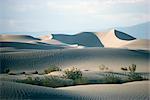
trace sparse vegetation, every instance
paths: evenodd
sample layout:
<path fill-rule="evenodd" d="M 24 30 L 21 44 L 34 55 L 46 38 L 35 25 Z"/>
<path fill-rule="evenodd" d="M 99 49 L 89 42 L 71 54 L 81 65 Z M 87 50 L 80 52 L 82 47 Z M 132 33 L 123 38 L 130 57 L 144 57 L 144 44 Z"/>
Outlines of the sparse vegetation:
<path fill-rule="evenodd" d="M 129 66 L 129 71 L 133 73 L 134 72 L 136 71 L 136 65 L 135 64 L 131 64 L 133 65 Z"/>
<path fill-rule="evenodd" d="M 60 71 L 62 70 L 58 67 L 54 66 L 50 66 L 49 68 L 44 70 L 44 73 L 47 74 L 54 71 Z"/>
<path fill-rule="evenodd" d="M 8 75 L 18 75 L 15 73 L 9 72 Z"/>
<path fill-rule="evenodd" d="M 122 66 L 121 70 L 126 71 L 128 71 L 129 69 L 130 72 L 128 76 L 128 80 L 129 79 L 128 81 L 138 81 L 144 80 L 142 76 L 140 74 L 136 73 L 135 74 L 136 68 L 136 64 L 132 64 L 132 66 L 131 64 L 128 68 L 126 67 L 123 68 Z"/>
<path fill-rule="evenodd" d="M 19 74 L 26 74 L 26 72 L 22 72 Z"/>
<path fill-rule="evenodd" d="M 109 70 L 109 68 L 102 64 L 102 65 L 99 66 L 99 70 L 102 72 L 108 72 Z"/>
<path fill-rule="evenodd" d="M 58 87 L 71 86 L 75 85 L 94 84 L 119 84 L 134 81 L 138 81 L 147 80 L 142 77 L 141 74 L 135 72 L 136 70 L 136 65 L 134 64 L 130 65 L 132 66 L 126 67 L 122 67 L 121 70 L 125 71 L 129 71 L 127 70 L 131 71 L 125 74 L 123 73 L 107 72 L 103 72 L 98 75 L 100 75 L 104 76 L 99 78 L 93 79 L 94 78 L 83 77 L 82 71 L 79 71 L 81 70 L 74 67 L 69 69 L 67 69 L 63 72 L 67 75 L 62 76 L 64 77 L 54 76 L 37 77 L 27 77 L 26 79 L 22 80 L 18 80 L 16 81 L 21 82 L 29 84 L 44 86 L 50 87 L 54 87 L 54 88 Z M 60 71 L 60 69 L 56 67 L 52 67 L 51 69 L 47 69 L 45 72 L 45 73 L 49 73 L 55 71 Z M 38 74 L 38 72 L 36 71 L 31 74 Z M 107 70 L 107 67 L 103 67 L 102 70 L 106 68 Z M 20 73 L 23 74 L 25 74 L 25 72 Z M 123 79 L 122 76 L 122 75 L 124 75 Z M 44 75 L 43 73 L 42 75 Z M 13 73 L 12 74 L 13 76 Z"/>
<path fill-rule="evenodd" d="M 38 71 L 34 71 L 36 72 L 32 72 L 32 74 L 38 74 Z"/>
<path fill-rule="evenodd" d="M 66 75 L 66 78 L 75 80 L 78 79 L 82 78 L 82 72 L 78 69 L 74 67 L 71 69 L 67 69 L 64 71 Z"/>
<path fill-rule="evenodd" d="M 121 70 L 126 71 L 124 72 L 128 71 L 128 68 L 127 67 L 121 67 Z"/>

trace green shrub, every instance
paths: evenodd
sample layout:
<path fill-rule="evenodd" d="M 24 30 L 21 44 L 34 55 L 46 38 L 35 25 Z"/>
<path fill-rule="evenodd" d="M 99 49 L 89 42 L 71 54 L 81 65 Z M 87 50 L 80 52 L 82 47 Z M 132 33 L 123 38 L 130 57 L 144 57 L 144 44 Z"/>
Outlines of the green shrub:
<path fill-rule="evenodd" d="M 66 74 L 66 78 L 75 80 L 78 79 L 82 78 L 82 72 L 78 69 L 73 67 L 72 69 L 67 69 L 63 72 Z"/>
<path fill-rule="evenodd" d="M 61 71 L 61 69 L 60 68 L 55 66 L 53 66 L 49 67 L 49 68 L 44 70 L 44 73 L 47 74 L 54 71 Z"/>

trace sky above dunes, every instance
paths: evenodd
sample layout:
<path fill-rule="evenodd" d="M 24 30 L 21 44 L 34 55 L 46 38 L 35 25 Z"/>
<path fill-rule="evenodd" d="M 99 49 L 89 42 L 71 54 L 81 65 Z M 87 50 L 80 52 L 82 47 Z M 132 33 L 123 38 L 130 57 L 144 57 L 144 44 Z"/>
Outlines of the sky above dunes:
<path fill-rule="evenodd" d="M 129 26 L 145 22 L 150 21 L 150 15 L 148 10 L 149 0 L 0 0 L 0 32 L 39 32 L 48 31 L 56 33 L 62 32 L 66 32 L 70 33 L 84 31 L 99 31 L 104 29 L 116 27 Z"/>

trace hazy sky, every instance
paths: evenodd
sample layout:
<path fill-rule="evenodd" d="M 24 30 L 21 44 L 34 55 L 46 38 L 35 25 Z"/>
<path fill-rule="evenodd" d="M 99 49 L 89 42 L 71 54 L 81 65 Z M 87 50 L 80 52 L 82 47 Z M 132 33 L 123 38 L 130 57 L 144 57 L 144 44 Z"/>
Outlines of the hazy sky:
<path fill-rule="evenodd" d="M 69 32 L 90 31 L 100 31 L 101 29 L 105 29 L 115 27 L 124 26 L 128 26 L 141 23 L 148 21 L 150 21 L 150 15 L 148 12 L 148 6 L 150 2 L 147 2 L 150 0 L 0 0 L 0 32 L 37 32 L 41 31 L 60 32 Z"/>

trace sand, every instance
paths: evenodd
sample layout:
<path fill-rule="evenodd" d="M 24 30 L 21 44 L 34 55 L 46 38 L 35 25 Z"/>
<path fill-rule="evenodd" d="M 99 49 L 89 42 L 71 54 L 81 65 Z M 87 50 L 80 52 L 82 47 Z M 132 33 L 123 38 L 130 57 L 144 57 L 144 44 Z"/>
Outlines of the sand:
<path fill-rule="evenodd" d="M 60 100 L 64 99 L 65 100 L 148 100 L 149 96 L 149 85 L 150 87 L 149 81 L 137 82 L 130 83 L 124 84 L 110 84 L 104 85 L 106 84 L 100 85 L 87 85 L 75 86 L 59 88 L 53 89 L 53 88 L 38 86 L 20 83 L 11 82 L 1 81 L 0 84 L 0 90 L 1 90 L 0 94 L 0 98 L 3 99 L 14 99 L 12 100 L 20 99 L 18 100 L 25 99 L 45 99 Z"/>

